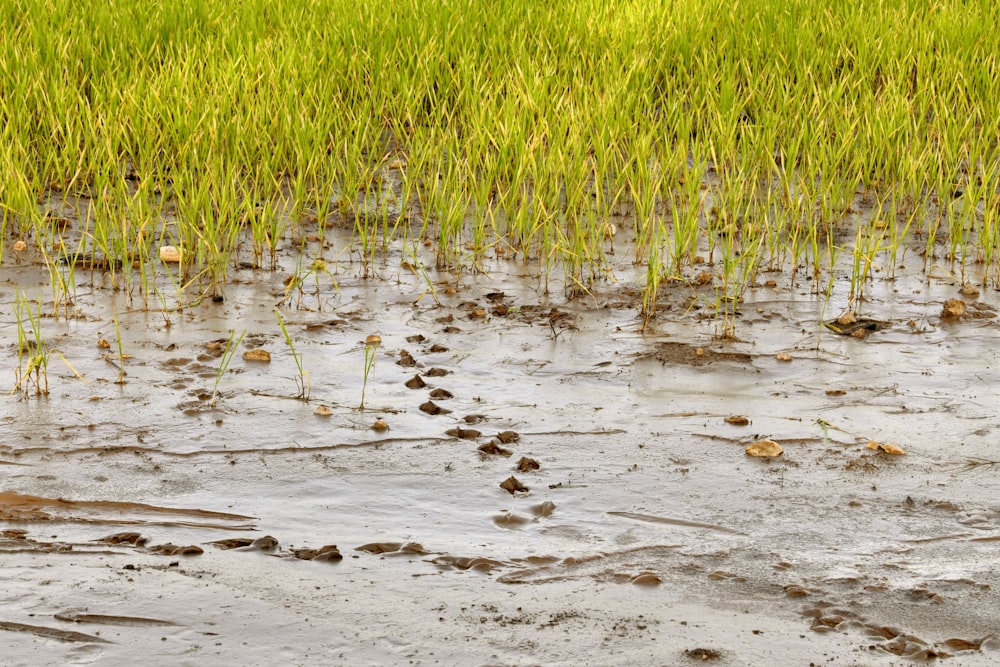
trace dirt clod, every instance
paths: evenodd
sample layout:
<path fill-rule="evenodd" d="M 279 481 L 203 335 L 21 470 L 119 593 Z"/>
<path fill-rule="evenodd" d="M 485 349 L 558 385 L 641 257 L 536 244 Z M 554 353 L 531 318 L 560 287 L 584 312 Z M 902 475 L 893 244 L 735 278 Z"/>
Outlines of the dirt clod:
<path fill-rule="evenodd" d="M 511 444 L 520 441 L 520 435 L 513 431 L 508 430 L 498 433 L 496 437 L 498 441 L 502 444 Z"/>
<path fill-rule="evenodd" d="M 969 282 L 965 282 L 961 287 L 960 292 L 963 296 L 973 297 L 974 298 L 979 296 L 980 292 L 979 288 L 974 284 Z"/>
<path fill-rule="evenodd" d="M 147 539 L 137 532 L 120 532 L 98 539 L 97 541 L 109 544 L 128 544 L 136 546 L 142 546 L 147 543 Z"/>
<path fill-rule="evenodd" d="M 491 442 L 481 445 L 478 449 L 479 452 L 484 455 L 509 457 L 512 456 L 512 451 L 499 446 L 495 441 L 489 441 Z"/>
<path fill-rule="evenodd" d="M 944 304 L 940 317 L 946 319 L 950 319 L 959 318 L 965 316 L 967 311 L 967 306 L 966 302 L 960 299 L 948 299 Z"/>
<path fill-rule="evenodd" d="M 452 411 L 439 406 L 432 401 L 427 401 L 419 406 L 419 409 L 423 412 L 433 415 L 441 415 L 448 414 Z"/>
<path fill-rule="evenodd" d="M 703 661 L 716 660 L 720 659 L 722 655 L 720 652 L 714 649 L 700 648 L 696 648 L 692 649 L 687 649 L 683 652 L 686 657 L 693 660 Z"/>
<path fill-rule="evenodd" d="M 906 454 L 905 450 L 895 444 L 887 443 L 880 443 L 876 441 L 869 441 L 866 445 L 866 449 L 877 450 L 890 455 L 904 455 Z"/>
<path fill-rule="evenodd" d="M 749 353 L 724 350 L 716 350 L 695 346 L 687 343 L 676 341 L 665 341 L 657 343 L 656 350 L 653 357 L 662 363 L 687 364 L 693 366 L 699 366 L 721 362 L 726 362 L 742 364 L 749 364 L 753 360 Z"/>
<path fill-rule="evenodd" d="M 426 383 L 419 374 L 414 376 L 405 382 L 405 386 L 410 389 L 420 389 L 426 387 Z"/>
<path fill-rule="evenodd" d="M 517 493 L 528 493 L 529 488 L 520 483 L 513 475 L 499 484 L 502 489 L 513 495 Z"/>
<path fill-rule="evenodd" d="M 522 457 L 517 464 L 517 470 L 520 472 L 529 472 L 538 470 L 540 466 L 539 462 L 529 457 Z"/>
<path fill-rule="evenodd" d="M 269 535 L 265 535 L 253 541 L 250 546 L 255 549 L 265 551 L 271 551 L 277 549 L 279 545 L 279 543 L 277 539 Z"/>
<path fill-rule="evenodd" d="M 725 418 L 725 422 L 732 425 L 743 426 L 747 425 L 751 422 L 747 417 L 740 415 L 733 415 Z"/>

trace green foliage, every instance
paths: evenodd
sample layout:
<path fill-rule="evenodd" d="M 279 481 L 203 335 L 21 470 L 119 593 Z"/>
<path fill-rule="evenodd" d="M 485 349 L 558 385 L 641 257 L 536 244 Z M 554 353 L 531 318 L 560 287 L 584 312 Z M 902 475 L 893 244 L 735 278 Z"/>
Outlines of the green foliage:
<path fill-rule="evenodd" d="M 854 200 L 872 193 L 895 216 L 883 240 L 855 239 L 852 301 L 859 297 L 875 250 L 894 252 L 904 240 L 895 227 L 926 235 L 926 257 L 935 255 L 939 231 L 952 262 L 983 261 L 999 284 L 1000 165 L 996 125 L 1000 9 L 993 3 L 935 2 L 868 3 L 747 0 L 564 2 L 411 0 L 365 4 L 343 0 L 184 0 L 148 3 L 17 0 L 0 10 L 0 224 L 4 233 L 57 241 L 51 219 L 39 211 L 38 198 L 91 201 L 81 219 L 90 251 L 104 256 L 115 287 L 130 291 L 136 266 L 147 298 L 156 285 L 146 279 L 159 243 L 179 245 L 185 257 L 178 285 L 200 284 L 203 293 L 221 293 L 242 244 L 249 243 L 256 267 L 277 269 L 277 249 L 313 213 L 321 239 L 330 216 L 341 216 L 352 226 L 365 276 L 396 235 L 434 239 L 439 268 L 483 270 L 486 250 L 497 246 L 538 261 L 542 278 L 561 266 L 567 289 L 580 294 L 606 273 L 605 227 L 618 212 L 633 216 L 637 264 L 646 265 L 643 314 L 652 316 L 663 276 L 683 277 L 701 248 L 741 254 L 722 258 L 727 288 L 718 303 L 732 303 L 765 263 L 773 270 L 808 262 L 818 292 L 835 252 L 830 228 L 847 223 Z M 72 299 L 65 272 L 52 271 L 56 307 Z"/>

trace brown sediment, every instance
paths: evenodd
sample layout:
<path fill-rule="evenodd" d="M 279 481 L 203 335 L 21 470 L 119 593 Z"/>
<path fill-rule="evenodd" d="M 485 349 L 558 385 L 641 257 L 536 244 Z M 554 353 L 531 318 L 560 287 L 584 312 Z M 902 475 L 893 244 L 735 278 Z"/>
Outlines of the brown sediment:
<path fill-rule="evenodd" d="M 90 623 L 106 625 L 147 627 L 160 626 L 176 626 L 174 622 L 157 619 L 115 615 L 94 614 L 82 612 L 67 611 L 54 614 L 55 619 L 63 621 L 79 623 Z"/>
<path fill-rule="evenodd" d="M 249 524 L 234 524 L 195 522 L 185 517 L 241 521 L 254 518 L 249 516 L 198 509 L 161 507 L 147 504 L 111 501 L 77 501 L 20 494 L 11 492 L 0 492 L 0 520 L 11 521 L 65 521 L 87 523 L 104 523 L 130 525 L 154 523 L 160 525 L 183 526 L 237 530 L 249 530 L 254 527 Z M 133 515 L 141 517 L 148 515 L 154 519 L 137 518 Z M 134 517 L 126 518 L 130 513 Z"/>
<path fill-rule="evenodd" d="M 425 444 L 429 442 L 449 443 L 452 438 L 409 438 L 397 437 L 346 443 L 274 447 L 211 449 L 204 449 L 188 451 L 175 451 L 132 445 L 82 447 L 60 450 L 61 454 L 72 454 L 95 453 L 101 454 L 130 453 L 150 454 L 174 458 L 193 458 L 202 456 L 289 453 L 316 452 L 369 447 L 381 447 L 392 444 Z M 30 451 L 52 451 L 47 448 L 36 448 Z"/>
<path fill-rule="evenodd" d="M 662 341 L 656 344 L 656 349 L 650 356 L 661 363 L 684 364 L 694 366 L 701 366 L 716 363 L 750 364 L 754 358 L 749 353 L 737 351 L 718 350 L 707 347 L 676 341 Z"/>
<path fill-rule="evenodd" d="M 684 527 L 701 528 L 708 529 L 731 534 L 743 534 L 738 531 L 717 525 L 674 518 L 643 514 L 630 512 L 610 511 L 609 515 L 622 517 L 639 521 L 672 525 Z"/>
<path fill-rule="evenodd" d="M 636 574 L 618 571 L 614 566 L 617 562 L 630 561 L 635 555 L 646 554 L 653 557 L 671 553 L 683 545 L 667 545 L 658 544 L 637 547 L 615 551 L 600 552 L 586 556 L 570 557 L 559 559 L 542 559 L 535 563 L 515 559 L 513 563 L 525 562 L 532 566 L 499 576 L 497 581 L 509 584 L 537 584 L 564 581 L 581 577 L 637 583 L 632 581 Z M 654 572 L 647 570 L 640 574 L 659 576 Z"/>
<path fill-rule="evenodd" d="M 31 634 L 49 639 L 54 639 L 62 641 L 71 642 L 109 643 L 108 640 L 92 635 L 50 627 L 33 625 L 7 621 L 0 621 L 0 630 L 4 630 Z"/>

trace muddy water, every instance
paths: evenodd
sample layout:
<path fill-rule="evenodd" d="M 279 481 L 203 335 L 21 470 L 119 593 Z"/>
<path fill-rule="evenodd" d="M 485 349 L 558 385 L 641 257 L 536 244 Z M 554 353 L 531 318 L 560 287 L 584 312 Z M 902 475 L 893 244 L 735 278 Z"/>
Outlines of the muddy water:
<path fill-rule="evenodd" d="M 271 310 L 284 296 L 283 275 L 237 271 L 222 303 L 205 302 L 165 318 L 79 276 L 74 320 L 42 320 L 43 334 L 84 379 L 52 355 L 47 398 L 8 396 L 0 413 L 0 544 L 5 572 L 0 633 L 5 664 L 103 664 L 144 656 L 153 664 L 483 664 L 794 664 L 887 665 L 949 654 L 949 664 L 987 665 L 1000 660 L 1000 504 L 1000 454 L 996 451 L 997 292 L 979 294 L 965 317 L 941 319 L 943 301 L 959 296 L 952 280 L 914 275 L 874 284 L 863 314 L 892 324 L 861 339 L 837 335 L 818 324 L 841 312 L 803 285 L 753 288 L 742 308 L 735 342 L 713 340 L 712 287 L 671 287 L 651 330 L 641 331 L 629 271 L 591 296 L 567 301 L 555 285 L 548 296 L 519 263 L 497 261 L 486 275 L 436 276 L 438 305 L 421 277 L 386 262 L 379 280 L 362 280 L 357 265 L 341 268 L 338 291 L 327 281 L 282 312 L 309 379 L 310 401 L 298 400 L 297 367 Z M 27 261 L 3 267 L 2 333 L 10 369 L 16 364 L 13 291 L 44 282 L 47 275 Z M 243 346 L 216 387 L 223 340 L 231 329 L 248 330 Z M 365 338 L 382 337 L 360 411 Z M 745 447 L 767 437 L 785 450 L 774 458 L 749 458 Z M 249 347 L 270 351 L 270 363 L 243 360 Z M 119 357 L 111 315 L 118 312 L 124 358 Z M 868 442 L 896 444 L 904 456 L 866 447 Z"/>

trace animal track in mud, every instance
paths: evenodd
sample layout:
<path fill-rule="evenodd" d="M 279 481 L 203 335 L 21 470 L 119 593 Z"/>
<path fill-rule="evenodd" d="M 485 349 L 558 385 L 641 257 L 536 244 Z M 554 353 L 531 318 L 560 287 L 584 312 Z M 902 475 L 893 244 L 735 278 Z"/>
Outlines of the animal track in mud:
<path fill-rule="evenodd" d="M 872 622 L 857 613 L 850 610 L 831 606 L 828 602 L 820 601 L 811 606 L 803 608 L 802 615 L 811 619 L 810 629 L 819 633 L 857 631 L 866 637 L 880 643 L 868 644 L 867 649 L 873 651 L 877 650 L 913 660 L 926 660 L 952 657 L 954 653 L 980 651 L 985 643 L 1000 644 L 991 634 L 975 639 L 952 638 L 938 642 L 929 642 L 915 635 L 907 633 L 899 628 Z"/>

